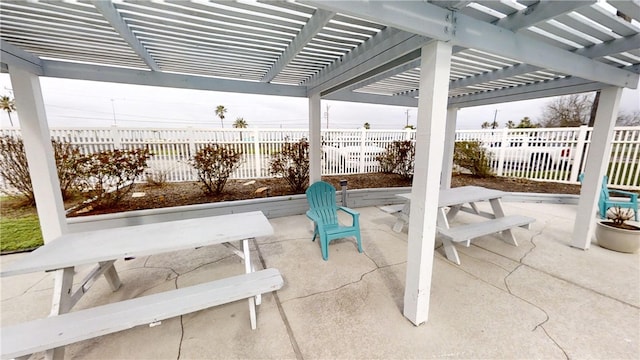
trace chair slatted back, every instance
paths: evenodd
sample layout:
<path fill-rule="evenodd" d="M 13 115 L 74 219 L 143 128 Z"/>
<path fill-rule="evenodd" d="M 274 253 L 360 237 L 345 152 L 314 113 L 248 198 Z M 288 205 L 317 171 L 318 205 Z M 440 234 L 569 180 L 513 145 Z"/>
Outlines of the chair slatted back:
<path fill-rule="evenodd" d="M 336 197 L 336 189 L 330 184 L 322 181 L 312 184 L 306 191 L 306 196 L 309 203 L 310 209 L 320 216 L 322 219 L 323 224 L 330 225 L 334 225 L 338 224 Z"/>
<path fill-rule="evenodd" d="M 599 201 L 600 203 L 604 202 L 609 201 L 610 196 L 608 188 L 608 176 L 604 175 L 603 178 L 601 189 L 601 196 Z"/>

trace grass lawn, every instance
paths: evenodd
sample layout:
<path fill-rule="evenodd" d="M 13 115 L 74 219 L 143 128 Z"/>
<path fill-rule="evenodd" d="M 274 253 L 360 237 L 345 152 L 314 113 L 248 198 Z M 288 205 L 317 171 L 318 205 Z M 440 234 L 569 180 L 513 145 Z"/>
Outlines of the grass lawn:
<path fill-rule="evenodd" d="M 0 200 L 0 253 L 32 249 L 42 245 L 43 240 L 35 207 L 25 206 L 23 201 L 19 198 L 7 197 L 2 196 Z"/>

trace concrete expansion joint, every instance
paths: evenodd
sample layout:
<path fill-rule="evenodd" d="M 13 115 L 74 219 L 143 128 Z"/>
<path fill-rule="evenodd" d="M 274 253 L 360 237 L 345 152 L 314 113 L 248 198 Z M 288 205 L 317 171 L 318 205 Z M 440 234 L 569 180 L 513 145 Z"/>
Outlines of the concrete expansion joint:
<path fill-rule="evenodd" d="M 209 265 L 218 263 L 230 258 L 234 258 L 238 256 L 235 254 L 230 254 L 219 259 L 201 264 L 200 265 L 181 274 L 180 274 L 176 272 L 176 274 L 180 275 L 184 275 L 192 272 Z"/>
<path fill-rule="evenodd" d="M 541 236 L 544 229 L 536 233 L 531 236 L 530 242 L 532 246 L 527 252 L 523 254 L 523 255 L 519 260 L 518 262 L 522 264 L 523 264 L 524 259 L 530 254 L 537 248 L 537 245 L 534 240 L 537 238 L 535 237 Z"/>
<path fill-rule="evenodd" d="M 529 267 L 522 263 L 512 270 L 509 274 L 505 276 L 504 281 L 505 286 L 509 295 L 514 297 L 522 301 L 543 313 L 545 317 L 545 319 L 536 325 L 531 331 L 533 332 L 540 328 L 544 333 L 547 338 L 561 351 L 564 355 L 565 359 L 569 359 L 567 352 L 563 348 L 549 333 L 544 326 L 550 319 L 549 313 L 545 309 L 538 305 L 524 298 L 513 293 L 508 283 L 508 278 L 519 269 L 522 267 Z"/>
<path fill-rule="evenodd" d="M 547 338 L 555 344 L 558 349 L 563 353 L 565 359 L 569 360 L 569 356 L 564 348 L 550 335 L 544 327 L 543 324 L 547 322 L 549 318 L 547 314 L 547 319 L 542 322 L 535 327 L 532 331 L 534 331 L 538 328 L 542 329 L 542 330 Z"/>
<path fill-rule="evenodd" d="M 290 343 L 295 354 L 297 360 L 302 360 L 303 356 L 294 334 L 293 330 L 278 295 L 278 290 L 272 292 L 273 298 L 281 318 L 285 326 Z M 250 240 L 253 244 L 262 268 L 266 270 L 267 265 L 265 260 L 260 249 L 259 242 L 255 239 Z"/>
<path fill-rule="evenodd" d="M 505 271 L 505 272 L 509 272 L 510 270 L 496 263 L 487 260 L 482 258 L 472 256 L 468 254 L 464 254 L 467 256 L 478 261 L 487 263 L 488 264 L 499 268 Z M 488 252 L 498 255 L 501 255 L 497 253 L 496 252 L 473 243 L 470 245 L 473 246 Z M 445 259 L 446 261 L 450 263 L 451 262 Z"/>

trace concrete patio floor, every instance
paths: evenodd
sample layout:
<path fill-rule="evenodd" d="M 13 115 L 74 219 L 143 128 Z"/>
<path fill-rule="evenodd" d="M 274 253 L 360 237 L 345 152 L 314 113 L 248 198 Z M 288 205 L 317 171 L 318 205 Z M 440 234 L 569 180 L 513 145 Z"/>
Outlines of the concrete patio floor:
<path fill-rule="evenodd" d="M 401 234 L 391 231 L 395 218 L 374 207 L 360 208 L 364 253 L 358 253 L 352 240 L 340 240 L 329 245 L 329 261 L 322 261 L 318 242 L 311 242 L 312 227 L 304 216 L 271 219 L 276 235 L 255 241 L 252 256 L 256 267 L 274 267 L 281 271 L 286 284 L 278 292 L 264 295 L 258 310 L 258 329 L 251 331 L 246 300 L 163 321 L 160 326 L 145 326 L 66 346 L 66 359 L 293 359 L 373 358 L 388 359 L 426 358 L 499 359 L 638 359 L 640 355 L 640 254 L 623 254 L 600 248 L 594 242 L 588 252 L 569 247 L 576 206 L 527 203 L 504 203 L 506 213 L 528 215 L 537 219 L 530 230 L 518 229 L 514 231 L 520 245 L 514 248 L 493 235 L 478 239 L 468 248 L 458 245 L 461 261 L 460 267 L 444 258 L 441 247 L 436 250 L 428 323 L 416 327 L 402 316 L 407 244 L 406 226 Z M 124 286 L 113 293 L 101 278 L 74 309 L 80 309 L 229 276 L 244 271 L 240 259 L 222 245 L 116 262 Z M 1 326 L 47 316 L 51 304 L 53 274 L 38 273 L 1 279 Z M 25 255 L 1 256 L 0 267 Z M 455 221 L 474 222 L 472 215 L 460 214 Z M 31 358 L 44 358 L 40 352 Z"/>

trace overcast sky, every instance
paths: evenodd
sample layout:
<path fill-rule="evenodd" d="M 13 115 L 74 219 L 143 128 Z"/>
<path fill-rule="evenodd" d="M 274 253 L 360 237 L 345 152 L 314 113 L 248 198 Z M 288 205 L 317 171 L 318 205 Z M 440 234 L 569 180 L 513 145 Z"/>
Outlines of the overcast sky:
<path fill-rule="evenodd" d="M 226 93 L 207 91 L 178 89 L 50 78 L 41 78 L 41 83 L 49 127 L 102 127 L 115 125 L 125 127 L 197 127 L 208 128 L 220 126 L 220 119 L 215 116 L 216 105 L 223 105 L 228 109 L 224 123 L 224 128 L 230 128 L 236 118 L 241 117 L 247 122 L 250 128 L 308 128 L 308 99 Z M 417 109 L 397 106 L 363 104 L 334 101 L 322 101 L 322 128 L 326 128 L 326 114 L 328 108 L 330 128 L 360 128 L 367 121 L 373 129 L 402 129 L 407 122 L 407 109 L 409 124 L 415 125 Z M 494 115 L 501 128 L 509 120 L 516 122 L 526 116 L 538 122 L 546 105 L 551 98 L 467 108 L 458 111 L 457 129 L 479 129 L 483 122 L 493 120 Z M 620 111 L 627 112 L 640 111 L 640 91 L 624 89 Z M 0 74 L 0 95 L 13 96 L 11 84 L 8 74 Z M 0 116 L 0 126 L 9 127 L 7 112 L 1 111 Z M 11 114 L 15 125 L 17 116 Z"/>

